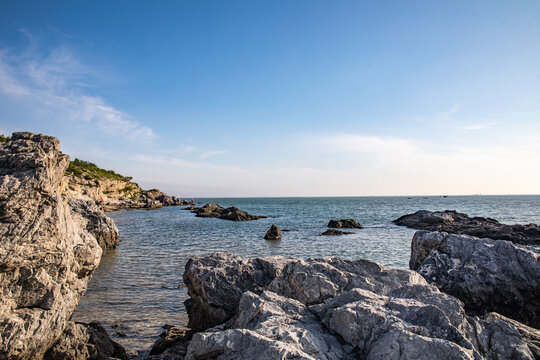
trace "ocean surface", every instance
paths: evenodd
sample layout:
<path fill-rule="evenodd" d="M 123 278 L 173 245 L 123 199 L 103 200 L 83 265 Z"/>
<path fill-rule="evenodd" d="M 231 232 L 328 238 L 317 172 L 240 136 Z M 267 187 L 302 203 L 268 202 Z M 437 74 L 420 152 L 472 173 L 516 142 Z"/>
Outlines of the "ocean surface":
<path fill-rule="evenodd" d="M 187 299 L 187 290 L 179 287 L 186 262 L 191 256 L 209 254 L 216 251 L 225 251 L 242 256 L 264 256 L 279 255 L 299 257 L 312 257 L 335 256 L 353 259 L 366 258 L 394 267 L 407 268 L 410 252 L 410 243 L 415 230 L 394 225 L 390 222 L 402 215 L 420 210 L 456 210 L 474 216 L 492 217 L 504 223 L 540 223 L 540 196 L 451 196 L 446 198 L 433 196 L 410 197 L 346 197 L 324 198 L 239 198 L 195 199 L 199 207 L 212 200 L 225 207 L 234 206 L 255 215 L 265 215 L 269 218 L 252 221 L 238 222 L 209 218 L 197 218 L 194 214 L 179 207 L 171 207 L 154 210 L 127 210 L 108 213 L 114 220 L 120 232 L 120 243 L 117 249 L 105 252 L 84 296 L 73 316 L 73 320 L 88 322 L 94 320 L 101 322 L 115 340 L 130 349 L 146 353 L 166 324 L 182 327 L 187 324 L 187 315 L 182 302 Z M 364 229 L 353 229 L 355 235 L 335 236 L 321 236 L 329 220 L 352 218 L 364 225 Z M 272 224 L 291 231 L 282 233 L 282 240 L 278 242 L 264 241 L 263 236 Z"/>

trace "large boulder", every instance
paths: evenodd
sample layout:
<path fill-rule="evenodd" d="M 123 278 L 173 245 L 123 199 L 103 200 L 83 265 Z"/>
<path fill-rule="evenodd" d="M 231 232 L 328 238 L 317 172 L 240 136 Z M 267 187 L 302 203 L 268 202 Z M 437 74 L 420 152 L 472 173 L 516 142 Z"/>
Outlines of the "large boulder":
<path fill-rule="evenodd" d="M 84 323 L 69 322 L 65 328 L 60 339 L 45 353 L 44 360 L 56 360 L 60 359 L 67 360 L 79 360 L 83 359 L 96 360 L 111 358 L 126 360 L 128 359 L 127 353 L 123 347 L 110 339 L 105 329 L 98 322 L 92 322 L 88 324 Z"/>
<path fill-rule="evenodd" d="M 266 240 L 281 240 L 281 229 L 273 224 L 272 225 L 265 235 L 264 238 Z"/>
<path fill-rule="evenodd" d="M 217 253 L 207 257 L 192 259 L 185 268 L 190 280 L 186 282 L 190 296 L 195 296 L 200 309 L 226 309 L 227 316 L 216 317 L 199 328 L 189 343 L 173 346 L 154 359 L 242 359 L 263 358 L 334 359 L 429 359 L 436 358 L 459 359 L 533 359 L 540 354 L 540 333 L 536 330 L 493 313 L 479 318 L 468 316 L 459 300 L 440 291 L 414 271 L 388 268 L 369 260 L 346 260 L 335 258 L 308 259 L 268 258 L 244 259 L 223 253 Z M 191 308 L 190 321 L 208 315 Z"/>
<path fill-rule="evenodd" d="M 342 219 L 340 220 L 330 220 L 328 224 L 329 229 L 330 228 L 352 228 L 363 229 L 363 226 L 359 223 L 353 219 Z"/>
<path fill-rule="evenodd" d="M 83 218 L 82 222 L 86 222 L 86 228 L 96 239 L 103 250 L 111 249 L 116 247 L 119 241 L 118 236 L 118 230 L 113 220 L 109 217 L 105 215 L 93 200 L 78 199 L 74 198 L 67 198 L 68 203 L 76 214 L 79 214 Z"/>
<path fill-rule="evenodd" d="M 414 236 L 419 248 L 424 249 L 423 254 L 427 253 L 429 248 L 433 248 L 423 260 L 417 270 L 427 281 L 435 285 L 442 291 L 454 296 L 463 301 L 468 312 L 481 315 L 493 311 L 504 315 L 535 327 L 540 327 L 540 250 L 530 247 L 514 244 L 508 241 L 497 241 L 490 239 L 481 239 L 465 235 L 456 235 L 444 233 L 432 233 L 420 232 Z M 414 260 L 411 257 L 411 263 L 418 264 L 423 255 Z"/>
<path fill-rule="evenodd" d="M 69 163 L 69 157 L 61 153 L 59 141 L 53 137 L 28 133 L 14 133 L 11 141 L 0 143 L 0 359 L 38 359 L 59 339 L 92 274 L 99 264 L 102 250 L 94 237 L 88 231 L 80 216 L 74 216 L 70 206 L 59 192 L 60 182 Z"/>
<path fill-rule="evenodd" d="M 509 225 L 500 223 L 496 220 L 490 218 L 478 217 L 470 217 L 465 214 L 450 210 L 440 211 L 433 211 L 421 210 L 411 214 L 404 215 L 393 221 L 395 224 L 421 230 L 426 230 L 468 235 L 483 238 L 488 238 L 498 240 L 507 240 L 515 243 L 524 244 L 540 244 L 540 226 L 533 224 L 522 225 L 522 224 Z"/>

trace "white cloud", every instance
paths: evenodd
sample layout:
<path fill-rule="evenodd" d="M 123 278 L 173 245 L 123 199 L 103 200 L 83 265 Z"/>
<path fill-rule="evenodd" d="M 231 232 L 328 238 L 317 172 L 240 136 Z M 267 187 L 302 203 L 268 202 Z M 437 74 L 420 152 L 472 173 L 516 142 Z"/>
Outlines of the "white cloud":
<path fill-rule="evenodd" d="M 456 103 L 449 109 L 438 114 L 438 117 L 444 120 L 448 120 L 455 114 L 460 110 L 463 104 L 459 103 Z"/>
<path fill-rule="evenodd" d="M 201 159 L 206 159 L 215 156 L 223 154 L 227 152 L 228 151 L 222 150 L 216 150 L 214 151 L 207 151 L 202 153 L 199 157 Z"/>
<path fill-rule="evenodd" d="M 469 125 L 464 127 L 465 130 L 479 130 L 489 128 L 493 126 L 503 124 L 503 122 L 484 122 L 486 123 L 481 123 Z"/>
<path fill-rule="evenodd" d="M 46 113 L 58 120 L 62 119 L 76 123 L 81 122 L 86 122 L 109 136 L 125 138 L 136 141 L 150 141 L 156 137 L 151 128 L 145 126 L 134 120 L 130 116 L 108 104 L 104 99 L 98 96 L 88 94 L 85 90 L 89 81 L 96 77 L 96 72 L 78 61 L 74 55 L 64 48 L 57 48 L 45 56 L 40 56 L 37 52 L 21 55 L 14 55 L 5 49 L 0 50 L 0 92 L 13 100 L 26 104 L 33 110 Z"/>

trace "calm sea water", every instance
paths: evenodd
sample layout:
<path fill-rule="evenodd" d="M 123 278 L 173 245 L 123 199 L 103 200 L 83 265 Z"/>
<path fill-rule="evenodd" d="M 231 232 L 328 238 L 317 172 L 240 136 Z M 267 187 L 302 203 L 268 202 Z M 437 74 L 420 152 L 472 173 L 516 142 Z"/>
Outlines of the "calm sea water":
<path fill-rule="evenodd" d="M 181 327 L 188 323 L 183 301 L 187 298 L 187 289 L 179 289 L 185 264 L 190 257 L 220 251 L 225 251 L 242 256 L 262 256 L 279 255 L 301 257 L 337 256 L 347 258 L 367 258 L 389 266 L 407 268 L 410 252 L 410 242 L 415 230 L 393 225 L 390 220 L 421 209 L 434 210 L 452 209 L 474 216 L 487 216 L 505 223 L 540 223 L 540 196 L 469 196 L 465 197 L 352 197 L 326 198 L 244 198 L 196 199 L 197 203 L 203 204 L 212 201 L 226 207 L 234 205 L 252 214 L 270 217 L 254 221 L 236 222 L 217 219 L 199 218 L 177 206 L 152 211 L 130 210 L 109 213 L 119 229 L 121 241 L 117 249 L 107 251 L 73 317 L 77 321 L 101 321 L 114 339 L 128 348 L 138 350 L 148 349 L 157 338 L 165 323 Z M 364 225 L 366 229 L 356 230 L 354 235 L 338 236 L 320 236 L 330 219 L 354 218 Z M 282 242 L 264 241 L 263 236 L 272 224 L 291 231 L 282 233 Z"/>

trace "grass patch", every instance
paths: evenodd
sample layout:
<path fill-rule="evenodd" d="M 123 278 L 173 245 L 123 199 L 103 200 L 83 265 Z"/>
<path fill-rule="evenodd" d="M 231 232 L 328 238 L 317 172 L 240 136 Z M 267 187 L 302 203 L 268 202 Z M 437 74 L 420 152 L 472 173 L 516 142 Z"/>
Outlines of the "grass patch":
<path fill-rule="evenodd" d="M 112 179 L 122 181 L 128 181 L 132 180 L 132 177 L 120 175 L 112 170 L 108 170 L 102 169 L 97 166 L 93 163 L 81 160 L 75 158 L 70 164 L 65 174 L 70 175 L 88 180 L 101 179 L 105 178 L 108 179 Z"/>

